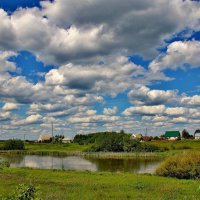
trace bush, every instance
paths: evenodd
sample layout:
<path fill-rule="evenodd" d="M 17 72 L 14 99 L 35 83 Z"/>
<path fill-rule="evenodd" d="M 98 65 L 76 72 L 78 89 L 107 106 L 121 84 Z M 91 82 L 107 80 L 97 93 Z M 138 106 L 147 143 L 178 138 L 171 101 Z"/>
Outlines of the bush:
<path fill-rule="evenodd" d="M 35 187 L 32 185 L 30 185 L 20 184 L 17 188 L 13 195 L 12 195 L 8 197 L 3 199 L 4 200 L 40 200 L 42 199 L 38 197 L 38 194 Z"/>
<path fill-rule="evenodd" d="M 5 167 L 10 167 L 10 163 L 8 161 L 1 159 L 0 160 L 0 169 L 4 168 Z"/>
<path fill-rule="evenodd" d="M 187 145 L 186 145 L 182 144 L 184 145 L 179 145 L 176 147 L 174 148 L 179 150 L 186 149 L 191 149 L 193 148 Z"/>
<path fill-rule="evenodd" d="M 150 152 L 161 151 L 161 148 L 152 144 L 142 143 L 138 140 L 134 140 L 130 138 L 130 135 L 122 132 L 121 133 L 111 132 L 104 132 L 102 133 L 98 133 L 86 135 L 77 135 L 74 140 L 74 142 L 76 142 L 80 144 L 93 144 L 91 148 L 87 151 L 94 152 L 98 152 L 102 151 L 103 152 Z"/>
<path fill-rule="evenodd" d="M 137 140 L 129 139 L 131 138 L 125 138 L 124 141 L 123 145 L 124 143 L 123 150 L 126 152 L 140 151 L 141 149 L 141 145 L 140 141 L 136 139 Z"/>
<path fill-rule="evenodd" d="M 109 152 L 120 152 L 124 151 L 123 146 L 124 148 L 124 138 L 129 137 L 127 134 L 121 133 L 116 133 L 110 132 L 112 133 L 100 133 L 93 136 L 93 139 L 91 137 L 90 140 L 91 144 L 93 140 L 93 144 L 93 145 L 90 151 L 94 151 L 96 152 L 100 151 Z"/>
<path fill-rule="evenodd" d="M 5 150 L 24 150 L 25 149 L 24 144 L 24 142 L 20 140 L 16 139 L 11 139 L 13 140 L 7 140 L 4 145 L 3 148 Z"/>
<path fill-rule="evenodd" d="M 156 171 L 156 174 L 160 176 L 171 177 L 175 177 L 181 179 L 199 179 L 200 177 L 200 152 L 193 152 L 189 153 L 181 154 L 170 157 L 164 161 Z"/>
<path fill-rule="evenodd" d="M 155 145 L 151 144 L 149 144 L 145 143 L 141 145 L 141 151 L 148 152 L 154 152 L 159 151 L 163 151 L 161 148 Z"/>

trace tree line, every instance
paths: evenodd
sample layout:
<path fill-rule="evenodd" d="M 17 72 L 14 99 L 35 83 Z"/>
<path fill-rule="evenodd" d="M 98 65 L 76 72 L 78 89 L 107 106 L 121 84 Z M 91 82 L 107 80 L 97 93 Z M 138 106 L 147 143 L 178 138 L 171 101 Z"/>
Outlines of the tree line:
<path fill-rule="evenodd" d="M 92 144 L 91 149 L 90 147 L 89 151 L 96 152 L 101 152 L 99 151 L 106 152 L 149 152 L 160 151 L 164 150 L 157 146 L 151 144 L 145 143 L 141 143 L 139 140 L 135 139 L 131 139 L 131 135 L 123 132 L 118 133 L 116 132 L 97 132 L 99 133 L 94 133 L 86 135 L 76 135 L 74 139 L 74 143 L 77 143 L 81 145 L 88 144 Z"/>

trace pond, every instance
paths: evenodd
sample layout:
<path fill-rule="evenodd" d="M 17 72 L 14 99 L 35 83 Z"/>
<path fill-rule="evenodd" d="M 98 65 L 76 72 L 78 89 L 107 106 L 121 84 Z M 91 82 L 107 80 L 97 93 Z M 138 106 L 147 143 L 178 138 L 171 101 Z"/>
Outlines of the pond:
<path fill-rule="evenodd" d="M 26 167 L 30 168 L 49 169 L 58 169 L 71 170 L 86 171 L 86 170 L 95 172 L 98 171 L 122 172 L 143 173 L 153 173 L 160 163 L 161 161 L 157 160 L 125 159 L 103 159 L 74 156 L 61 157 L 51 156 L 26 155 L 20 155 L 10 156 L 0 155 L 0 158 L 4 158 L 7 159 L 10 163 L 10 167 L 13 168 L 17 168 Z"/>

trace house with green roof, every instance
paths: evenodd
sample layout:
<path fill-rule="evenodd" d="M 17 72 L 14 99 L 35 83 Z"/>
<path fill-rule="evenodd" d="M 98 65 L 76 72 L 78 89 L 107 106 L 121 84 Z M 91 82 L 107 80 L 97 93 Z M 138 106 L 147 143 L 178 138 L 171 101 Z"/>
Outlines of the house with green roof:
<path fill-rule="evenodd" d="M 169 140 L 176 140 L 180 138 L 181 136 L 180 132 L 178 131 L 166 131 L 164 137 Z"/>

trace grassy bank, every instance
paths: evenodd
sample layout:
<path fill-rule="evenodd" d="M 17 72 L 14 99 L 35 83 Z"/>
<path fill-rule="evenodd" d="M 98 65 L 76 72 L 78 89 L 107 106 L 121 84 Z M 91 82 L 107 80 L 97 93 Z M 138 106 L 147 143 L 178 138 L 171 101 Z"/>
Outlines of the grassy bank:
<path fill-rule="evenodd" d="M 120 199 L 151 200 L 169 200 L 174 199 L 181 200 L 179 199 L 195 200 L 199 198 L 200 192 L 200 184 L 198 181 L 188 180 L 182 180 L 145 175 L 140 175 L 125 173 L 102 173 L 80 172 L 69 171 L 45 170 L 21 169 L 11 169 L 7 168 L 0 171 L 1 184 L 0 185 L 0 194 L 5 197 L 7 195 L 13 192 L 18 184 L 23 183 L 30 183 L 40 187 L 40 192 L 43 199 L 53 200 L 74 199 L 74 200 L 79 199 L 89 200 L 96 199 Z"/>
<path fill-rule="evenodd" d="M 0 153 L 15 154 L 21 154 L 40 155 L 58 155 L 62 156 L 73 155 L 78 155 L 82 152 L 86 151 L 90 146 L 91 145 L 81 145 L 72 143 L 70 144 L 58 144 L 46 143 L 42 144 L 38 143 L 25 143 L 25 150 L 13 150 L 7 151 L 1 150 Z M 3 146 L 3 144 L 1 141 L 0 146 Z"/>
<path fill-rule="evenodd" d="M 75 155 L 89 157 L 103 159 L 109 158 L 108 159 L 114 158 L 112 159 L 125 158 L 133 158 L 137 157 L 144 158 L 149 158 L 153 157 L 153 158 L 158 156 L 158 154 L 150 152 L 87 152 L 87 150 L 92 146 L 90 145 L 81 145 L 73 143 L 69 144 L 56 144 L 48 143 L 44 144 L 36 143 L 31 144 L 26 142 L 25 146 L 25 150 L 4 150 L 0 151 L 0 154 L 16 154 L 37 155 L 44 155 L 65 156 L 71 156 Z"/>

